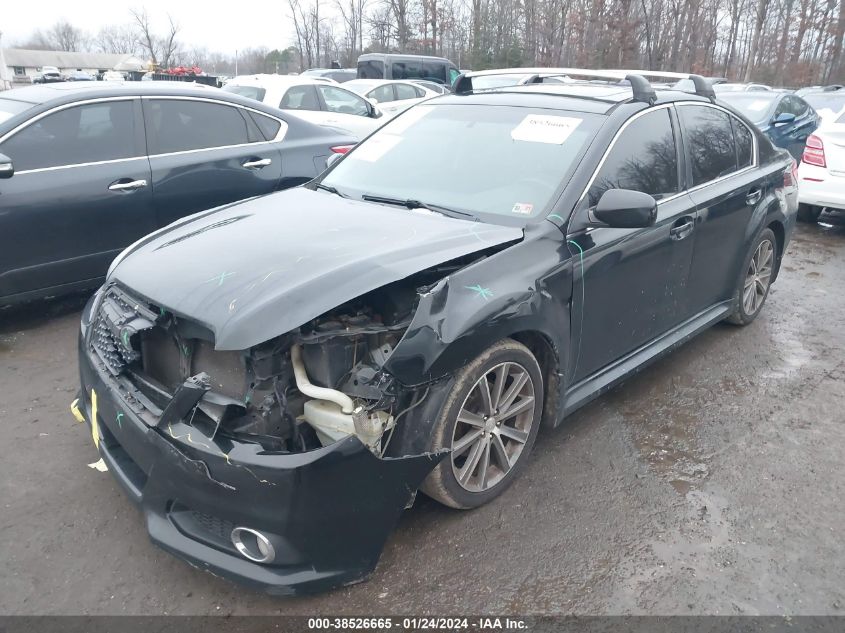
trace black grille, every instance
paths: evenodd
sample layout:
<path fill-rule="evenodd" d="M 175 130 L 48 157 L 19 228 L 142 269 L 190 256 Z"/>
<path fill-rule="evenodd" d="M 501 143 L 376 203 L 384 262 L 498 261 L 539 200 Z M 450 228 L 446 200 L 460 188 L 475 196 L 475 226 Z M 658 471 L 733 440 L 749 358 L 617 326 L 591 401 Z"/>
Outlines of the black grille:
<path fill-rule="evenodd" d="M 194 510 L 191 510 L 191 517 L 197 524 L 209 534 L 225 542 L 231 538 L 231 534 L 235 527 L 235 523 L 218 517 Z"/>
<path fill-rule="evenodd" d="M 100 303 L 94 322 L 90 342 L 91 348 L 99 357 L 113 375 L 117 375 L 129 364 L 139 359 L 141 355 L 136 348 L 135 334 L 140 331 L 154 326 L 155 315 L 148 308 L 133 300 L 122 291 L 116 288 L 108 289 Z"/>
<path fill-rule="evenodd" d="M 170 519 L 181 532 L 193 539 L 220 549 L 236 553 L 231 537 L 232 532 L 236 526 L 234 522 L 186 507 L 177 501 L 174 501 L 169 510 Z"/>

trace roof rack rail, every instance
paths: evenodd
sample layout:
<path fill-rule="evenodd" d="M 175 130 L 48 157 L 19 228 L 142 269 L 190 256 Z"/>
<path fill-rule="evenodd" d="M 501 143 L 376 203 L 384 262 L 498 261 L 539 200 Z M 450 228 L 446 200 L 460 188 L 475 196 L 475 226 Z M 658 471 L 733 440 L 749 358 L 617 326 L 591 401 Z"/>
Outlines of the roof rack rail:
<path fill-rule="evenodd" d="M 542 78 L 559 76 L 589 78 L 623 81 L 628 81 L 632 88 L 634 101 L 653 104 L 656 99 L 656 93 L 646 77 L 681 79 L 690 79 L 693 83 L 696 94 L 714 100 L 716 95 L 709 81 L 700 75 L 694 74 L 663 71 L 612 69 L 606 70 L 595 70 L 579 68 L 514 68 L 471 72 L 461 75 L 455 79 L 452 88 L 455 94 L 469 94 L 473 92 L 472 77 L 513 74 L 529 75 L 523 83 L 529 84 L 542 83 Z"/>

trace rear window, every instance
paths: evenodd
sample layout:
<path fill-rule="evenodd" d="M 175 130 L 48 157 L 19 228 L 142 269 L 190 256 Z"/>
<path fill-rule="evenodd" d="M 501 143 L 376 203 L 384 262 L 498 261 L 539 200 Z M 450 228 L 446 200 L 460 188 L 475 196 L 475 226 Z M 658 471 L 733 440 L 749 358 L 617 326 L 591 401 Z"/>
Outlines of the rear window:
<path fill-rule="evenodd" d="M 4 99 L 0 98 L 0 123 L 32 107 L 35 104 L 9 99 Z"/>
<path fill-rule="evenodd" d="M 390 121 L 356 148 L 325 177 L 325 184 L 334 186 L 345 195 L 360 196 L 365 194 L 417 200 L 462 211 L 492 220 L 509 217 L 512 224 L 545 213 L 562 184 L 568 179 L 605 117 L 590 113 L 507 106 L 436 105 L 416 105 Z"/>
<path fill-rule="evenodd" d="M 776 94 L 758 92 L 754 93 L 742 92 L 744 93 L 728 93 L 720 94 L 719 98 L 738 110 L 752 121 L 756 123 L 768 121 L 778 98 Z"/>
<path fill-rule="evenodd" d="M 830 118 L 841 112 L 845 111 L 845 94 L 828 93 L 808 94 L 803 96 L 804 100 L 812 106 L 822 118 Z"/>
<path fill-rule="evenodd" d="M 266 89 L 256 86 L 228 85 L 223 87 L 223 90 L 258 101 L 263 101 L 266 93 Z"/>

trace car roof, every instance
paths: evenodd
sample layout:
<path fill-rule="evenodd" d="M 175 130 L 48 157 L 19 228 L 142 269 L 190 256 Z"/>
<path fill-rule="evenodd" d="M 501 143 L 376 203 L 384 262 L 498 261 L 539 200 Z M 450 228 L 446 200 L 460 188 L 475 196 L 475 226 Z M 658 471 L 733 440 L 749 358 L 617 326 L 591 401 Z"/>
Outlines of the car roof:
<path fill-rule="evenodd" d="M 748 101 L 761 100 L 769 100 L 774 101 L 790 93 L 772 90 L 767 90 L 763 91 L 729 91 L 718 93 L 718 98 L 724 100 L 744 100 Z"/>
<path fill-rule="evenodd" d="M 479 91 L 464 95 L 446 95 L 436 98 L 437 103 L 464 103 L 508 105 L 580 111 L 607 114 L 618 105 L 632 100 L 632 89 L 626 84 L 575 81 L 571 83 L 561 84 L 539 84 L 517 85 Z M 691 93 L 668 89 L 655 89 L 656 103 L 667 103 L 675 101 L 697 101 L 709 103 L 707 98 Z"/>
<path fill-rule="evenodd" d="M 78 98 L 93 98 L 117 96 L 121 96 L 127 93 L 141 95 L 165 95 L 169 94 L 207 96 L 209 91 L 218 90 L 213 87 L 191 82 L 159 81 L 108 83 L 100 82 L 65 82 L 50 84 L 42 84 L 11 89 L 2 93 L 1 97 L 35 104 L 40 104 L 55 101 L 72 101 Z"/>
<path fill-rule="evenodd" d="M 256 74 L 252 75 L 239 75 L 229 80 L 226 85 L 253 85 L 260 84 L 289 86 L 307 84 L 319 84 L 323 85 L 327 83 L 326 79 L 318 76 L 262 74 Z"/>

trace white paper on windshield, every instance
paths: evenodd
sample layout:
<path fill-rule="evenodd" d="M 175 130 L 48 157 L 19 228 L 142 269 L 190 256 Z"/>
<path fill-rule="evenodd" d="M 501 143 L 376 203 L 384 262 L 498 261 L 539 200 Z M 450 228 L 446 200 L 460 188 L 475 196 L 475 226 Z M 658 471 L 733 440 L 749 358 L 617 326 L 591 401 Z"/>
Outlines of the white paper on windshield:
<path fill-rule="evenodd" d="M 749 110 L 754 111 L 761 111 L 766 110 L 770 102 L 765 100 L 756 100 L 751 103 L 748 107 Z"/>
<path fill-rule="evenodd" d="M 403 140 L 403 137 L 390 134 L 379 134 L 369 139 L 350 153 L 349 160 L 361 160 L 369 162 L 374 162 L 378 160 Z"/>
<path fill-rule="evenodd" d="M 417 106 L 410 108 L 406 111 L 398 115 L 389 125 L 389 131 L 393 134 L 400 134 L 405 132 L 408 128 L 431 112 L 432 106 Z"/>
<path fill-rule="evenodd" d="M 532 114 L 525 117 L 521 123 L 510 132 L 513 140 L 555 144 L 563 144 L 583 120 L 579 118 Z"/>

